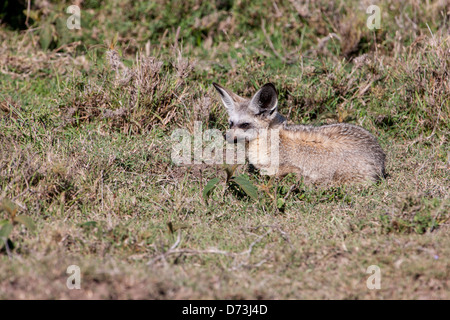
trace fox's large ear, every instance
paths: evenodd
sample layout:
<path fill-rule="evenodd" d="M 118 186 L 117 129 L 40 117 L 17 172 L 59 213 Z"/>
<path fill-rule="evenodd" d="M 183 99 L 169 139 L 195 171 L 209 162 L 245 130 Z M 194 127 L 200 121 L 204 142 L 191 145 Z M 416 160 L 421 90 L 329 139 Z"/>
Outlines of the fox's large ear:
<path fill-rule="evenodd" d="M 267 83 L 254 95 L 250 102 L 249 107 L 254 113 L 258 115 L 261 114 L 265 114 L 269 117 L 273 115 L 277 108 L 278 101 L 277 96 L 277 92 L 274 85 L 271 83 Z"/>
<path fill-rule="evenodd" d="M 241 102 L 242 98 L 228 90 L 216 83 L 212 83 L 215 88 L 219 93 L 222 101 L 227 110 L 230 115 L 235 112 L 235 107 L 236 102 Z"/>

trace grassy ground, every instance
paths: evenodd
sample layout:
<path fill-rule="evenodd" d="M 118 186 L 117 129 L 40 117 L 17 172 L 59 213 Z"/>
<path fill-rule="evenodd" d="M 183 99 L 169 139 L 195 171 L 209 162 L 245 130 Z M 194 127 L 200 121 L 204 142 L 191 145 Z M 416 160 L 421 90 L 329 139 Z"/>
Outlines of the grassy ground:
<path fill-rule="evenodd" d="M 381 30 L 369 30 L 366 25 L 368 1 L 274 1 L 269 5 L 260 1 L 188 1 L 181 7 L 174 1 L 81 1 L 81 30 L 68 30 L 65 25 L 67 3 L 53 2 L 45 7 L 35 0 L 27 22 L 31 29 L 19 31 L 10 20 L 0 27 L 0 196 L 3 239 L 0 254 L 0 299 L 30 298 L 271 299 L 431 299 L 449 299 L 450 121 L 450 64 L 449 9 L 447 1 L 377 1 L 381 9 Z M 193 121 L 202 121 L 203 129 L 214 128 L 226 131 L 227 115 L 211 85 L 213 80 L 247 97 L 266 82 L 274 82 L 279 92 L 280 112 L 296 123 L 322 124 L 343 121 L 361 125 L 376 135 L 387 154 L 387 179 L 375 185 L 336 187 L 305 186 L 292 175 L 275 182 L 268 194 L 259 190 L 257 201 L 226 185 L 224 167 L 209 165 L 176 166 L 171 160 L 171 134 L 177 127 L 193 131 Z M 81 269 L 81 290 L 68 290 L 66 267 L 77 264 Z M 373 264 L 381 268 L 381 290 L 368 290 L 366 269 Z M 242 166 L 236 172 L 247 176 L 254 185 L 265 185 L 268 180 Z M 217 176 L 222 180 L 206 202 L 202 195 L 206 183 Z M 7 235 L 12 213 L 20 217 Z"/>

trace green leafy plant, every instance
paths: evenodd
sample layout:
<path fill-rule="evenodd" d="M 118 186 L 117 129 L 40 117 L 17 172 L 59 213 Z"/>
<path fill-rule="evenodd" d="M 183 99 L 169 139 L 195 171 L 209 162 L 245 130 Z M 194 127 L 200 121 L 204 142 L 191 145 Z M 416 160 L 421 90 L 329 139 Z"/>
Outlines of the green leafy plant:
<path fill-rule="evenodd" d="M 30 20 L 34 22 L 33 26 L 37 27 L 40 45 L 43 50 L 60 48 L 62 46 L 71 42 L 72 38 L 70 31 L 67 27 L 66 23 L 68 15 L 65 11 L 64 5 L 60 3 L 54 11 L 51 11 L 47 14 L 44 9 L 29 10 L 24 10 L 23 14 L 27 15 Z"/>
<path fill-rule="evenodd" d="M 208 198 L 211 193 L 216 187 L 217 185 L 220 181 L 220 179 L 216 177 L 217 178 L 214 178 L 209 181 L 208 182 L 203 190 L 203 191 L 202 195 L 206 202 Z"/>
<path fill-rule="evenodd" d="M 13 242 L 8 238 L 12 232 L 15 225 L 19 223 L 23 225 L 31 231 L 35 231 L 35 225 L 31 218 L 27 216 L 23 215 L 17 215 L 18 209 L 17 205 L 7 198 L 4 198 L 0 204 L 0 211 L 5 211 L 9 215 L 9 219 L 0 220 L 0 240 L 4 243 L 5 249 L 9 253 L 12 246 L 13 248 Z"/>
<path fill-rule="evenodd" d="M 245 194 L 254 200 L 258 200 L 258 190 L 248 178 L 244 175 L 235 176 L 234 174 L 237 167 L 237 165 L 230 166 L 226 165 L 224 169 L 226 173 L 226 177 L 225 184 L 229 187 L 234 188 L 238 188 L 244 192 Z M 215 189 L 221 180 L 217 177 L 208 181 L 208 182 L 204 188 L 202 194 L 205 201 L 207 202 L 209 197 L 214 189 Z"/>

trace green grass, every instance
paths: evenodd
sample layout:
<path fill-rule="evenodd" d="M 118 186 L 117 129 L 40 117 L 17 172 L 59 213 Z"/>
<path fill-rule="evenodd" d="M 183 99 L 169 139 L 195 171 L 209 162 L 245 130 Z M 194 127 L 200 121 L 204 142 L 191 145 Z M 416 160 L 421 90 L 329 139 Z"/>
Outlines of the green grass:
<path fill-rule="evenodd" d="M 241 1 L 187 2 L 182 8 L 173 1 L 85 1 L 82 10 L 82 29 L 69 34 L 57 28 L 57 18 L 66 17 L 63 4 L 52 3 L 48 12 L 36 10 L 38 19 L 28 22 L 36 30 L 25 33 L 3 24 L 0 31 L 0 167 L 0 200 L 9 199 L 15 203 L 19 214 L 29 216 L 37 226 L 35 231 L 17 223 L 9 236 L 10 252 L 0 243 L 0 299 L 41 298 L 260 299 L 449 299 L 449 276 L 450 104 L 448 16 L 442 3 L 414 1 L 381 1 L 382 28 L 374 32 L 365 27 L 365 7 L 355 0 L 334 2 L 315 1 L 305 7 L 296 7 L 289 1 L 275 1 L 275 6 L 256 1 L 249 5 Z M 234 175 L 244 174 L 259 189 L 257 201 L 226 183 L 226 173 L 222 166 L 205 165 L 176 166 L 171 159 L 171 133 L 178 128 L 194 131 L 194 121 L 202 121 L 204 128 L 227 129 L 227 115 L 211 85 L 214 80 L 244 96 L 250 96 L 264 83 L 273 81 L 279 93 L 279 111 L 295 123 L 322 124 L 341 121 L 361 125 L 374 134 L 387 154 L 387 179 L 371 186 L 308 186 L 292 174 L 277 180 L 264 192 L 268 179 L 241 165 Z M 74 264 L 82 268 L 82 290 L 67 290 L 67 267 Z M 382 277 L 380 290 L 367 290 L 368 266 L 379 265 Z M 55 27 L 52 40 L 46 51 L 40 46 L 40 28 L 47 23 Z M 120 53 L 117 59 L 134 77 L 129 78 L 113 67 L 106 54 L 109 47 Z M 202 190 L 213 177 L 220 180 L 205 202 Z M 9 219 L 8 211 L 0 211 L 0 220 Z M 332 32 L 342 39 L 323 40 Z"/>

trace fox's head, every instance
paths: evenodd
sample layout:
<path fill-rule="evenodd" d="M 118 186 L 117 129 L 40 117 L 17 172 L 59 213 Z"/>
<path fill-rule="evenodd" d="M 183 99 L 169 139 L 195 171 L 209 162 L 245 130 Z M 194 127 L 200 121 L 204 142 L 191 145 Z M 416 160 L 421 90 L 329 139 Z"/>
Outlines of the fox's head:
<path fill-rule="evenodd" d="M 217 84 L 213 83 L 220 95 L 222 101 L 228 112 L 230 129 L 227 133 L 226 138 L 228 142 L 235 142 L 245 140 L 250 141 L 256 138 L 261 129 L 266 130 L 277 126 L 284 122 L 285 118 L 278 113 L 277 107 L 278 103 L 277 94 L 274 84 L 268 83 L 260 88 L 250 100 L 239 96 Z"/>

